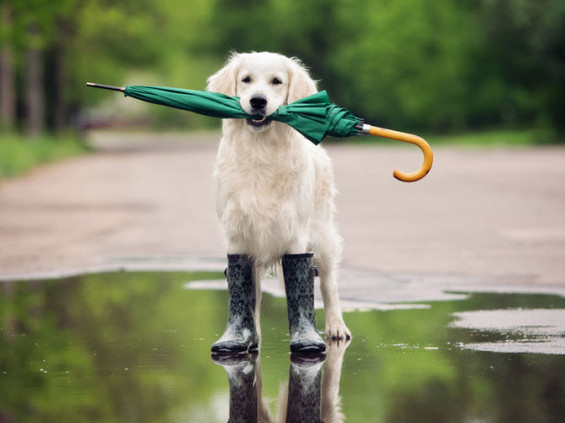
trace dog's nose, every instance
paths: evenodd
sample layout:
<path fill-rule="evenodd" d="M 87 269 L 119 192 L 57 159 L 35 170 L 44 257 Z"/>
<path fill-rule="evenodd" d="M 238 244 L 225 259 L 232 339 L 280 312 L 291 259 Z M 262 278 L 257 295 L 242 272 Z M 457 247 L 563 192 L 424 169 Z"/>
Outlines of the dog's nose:
<path fill-rule="evenodd" d="M 250 102 L 251 105 L 254 110 L 257 111 L 263 110 L 267 104 L 267 99 L 265 95 L 261 94 L 256 94 L 251 97 Z"/>

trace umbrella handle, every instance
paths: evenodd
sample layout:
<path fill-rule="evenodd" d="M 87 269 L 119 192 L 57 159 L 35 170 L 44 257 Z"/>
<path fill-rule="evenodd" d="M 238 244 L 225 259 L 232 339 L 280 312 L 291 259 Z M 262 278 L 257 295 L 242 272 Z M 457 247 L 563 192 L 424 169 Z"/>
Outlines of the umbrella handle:
<path fill-rule="evenodd" d="M 368 125 L 364 125 L 363 132 L 373 135 L 401 141 L 417 145 L 422 150 L 424 157 L 424 163 L 418 171 L 411 173 L 405 173 L 395 168 L 393 175 L 396 179 L 406 182 L 415 182 L 425 177 L 430 170 L 433 162 L 433 153 L 429 144 L 421 137 L 411 134 L 387 129 Z"/>

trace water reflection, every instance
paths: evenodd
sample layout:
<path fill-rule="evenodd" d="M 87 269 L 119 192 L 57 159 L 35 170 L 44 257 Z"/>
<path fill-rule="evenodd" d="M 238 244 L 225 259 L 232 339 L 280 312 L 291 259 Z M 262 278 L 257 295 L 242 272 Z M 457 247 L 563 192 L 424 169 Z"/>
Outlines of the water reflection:
<path fill-rule="evenodd" d="M 235 354 L 227 356 L 213 356 L 214 362 L 223 367 L 227 374 L 229 383 L 229 418 L 228 422 L 233 423 L 257 422 L 257 390 L 260 384 L 257 380 L 257 354 Z"/>
<path fill-rule="evenodd" d="M 289 378 L 287 383 L 282 386 L 279 393 L 278 416 L 271 417 L 266 400 L 262 394 L 262 381 L 259 358 L 257 354 L 212 355 L 212 360 L 227 372 L 229 387 L 229 423 L 249 423 L 253 422 L 268 423 L 280 422 L 293 423 L 339 423 L 344 421 L 339 394 L 339 385 L 344 354 L 350 342 L 335 342 L 328 345 L 327 355 L 306 355 L 292 354 L 290 358 Z"/>
<path fill-rule="evenodd" d="M 355 336 L 353 343 L 330 346 L 324 363 L 298 363 L 290 360 L 286 301 L 265 294 L 262 313 L 262 343 L 260 357 L 237 363 L 214 363 L 210 358 L 210 346 L 221 334 L 215 332 L 225 324 L 227 292 L 218 290 L 190 290 L 182 288 L 191 280 L 221 279 L 222 273 L 122 273 L 92 274 L 57 280 L 0 283 L 0 422 L 143 422 L 226 423 L 230 413 L 230 375 L 223 366 L 229 364 L 249 388 L 249 380 L 240 375 L 253 375 L 253 389 L 241 389 L 239 404 L 256 411 L 258 421 L 286 421 L 302 392 L 311 392 L 324 422 L 340 422 L 345 414 L 350 422 L 560 422 L 565 414 L 565 361 L 560 350 L 553 347 L 547 355 L 548 343 L 562 342 L 565 298 L 553 295 L 521 294 L 472 294 L 461 300 L 430 303 L 428 308 L 346 313 L 347 324 Z M 509 350 L 527 342 L 528 348 L 512 354 L 492 351 Z M 316 317 L 323 328 L 323 312 Z"/>
<path fill-rule="evenodd" d="M 306 422 L 319 423 L 321 420 L 321 371 L 324 357 L 308 359 L 300 356 L 292 356 L 290 365 L 287 402 L 286 407 L 286 423 L 293 423 Z"/>

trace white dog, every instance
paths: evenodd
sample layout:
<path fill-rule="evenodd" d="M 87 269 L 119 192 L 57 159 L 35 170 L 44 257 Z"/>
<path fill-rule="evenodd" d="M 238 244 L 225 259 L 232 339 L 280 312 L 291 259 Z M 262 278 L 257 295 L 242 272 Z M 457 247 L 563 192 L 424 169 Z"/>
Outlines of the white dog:
<path fill-rule="evenodd" d="M 314 264 L 318 267 L 326 318 L 326 340 L 349 339 L 351 335 L 343 320 L 336 281 L 337 266 L 341 253 L 341 240 L 334 221 L 334 197 L 336 192 L 333 181 L 333 172 L 330 159 L 320 146 L 316 146 L 286 124 L 269 120 L 269 116 L 281 106 L 317 92 L 316 84 L 299 61 L 276 53 L 261 52 L 257 53 L 232 54 L 225 66 L 208 79 L 207 90 L 239 97 L 242 108 L 250 115 L 263 115 L 261 120 L 227 119 L 223 120 L 223 136 L 220 143 L 215 170 L 217 186 L 217 211 L 225 232 L 228 254 L 247 254 L 254 258 L 257 296 L 256 320 L 259 316 L 260 298 L 260 278 L 268 268 L 278 264 L 284 254 L 314 253 Z"/>

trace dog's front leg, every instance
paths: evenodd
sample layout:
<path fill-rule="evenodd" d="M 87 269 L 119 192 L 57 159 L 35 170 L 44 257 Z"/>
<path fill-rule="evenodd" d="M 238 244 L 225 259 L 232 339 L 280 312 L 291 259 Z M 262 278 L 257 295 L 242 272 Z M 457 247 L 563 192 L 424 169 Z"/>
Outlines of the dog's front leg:
<path fill-rule="evenodd" d="M 256 299 L 255 312 L 254 316 L 257 336 L 259 345 L 260 347 L 261 339 L 260 312 L 261 310 L 262 292 L 261 279 L 265 272 L 259 266 L 255 265 L 254 270 L 255 277 L 254 279 L 255 285 Z"/>
<path fill-rule="evenodd" d="M 325 316 L 325 332 L 327 341 L 346 340 L 351 339 L 351 333 L 344 322 L 340 305 L 339 294 L 336 279 L 336 272 L 333 265 L 322 261 L 318 265 L 320 280 L 320 286 L 324 304 Z"/>

